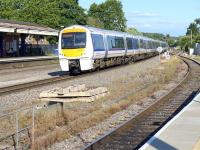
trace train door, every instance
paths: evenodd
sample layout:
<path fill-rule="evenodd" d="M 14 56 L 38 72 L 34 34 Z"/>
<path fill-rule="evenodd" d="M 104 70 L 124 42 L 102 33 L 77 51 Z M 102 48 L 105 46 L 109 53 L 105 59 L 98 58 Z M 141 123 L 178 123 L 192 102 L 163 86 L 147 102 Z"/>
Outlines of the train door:
<path fill-rule="evenodd" d="M 4 56 L 3 55 L 3 35 L 0 35 L 0 57 Z"/>
<path fill-rule="evenodd" d="M 125 52 L 124 56 L 127 56 L 128 47 L 127 43 L 127 39 L 125 35 L 124 38 L 124 40 Z"/>
<path fill-rule="evenodd" d="M 108 42 L 107 37 L 108 37 L 104 32 L 104 40 L 105 54 L 105 58 L 107 58 L 108 54 Z"/>

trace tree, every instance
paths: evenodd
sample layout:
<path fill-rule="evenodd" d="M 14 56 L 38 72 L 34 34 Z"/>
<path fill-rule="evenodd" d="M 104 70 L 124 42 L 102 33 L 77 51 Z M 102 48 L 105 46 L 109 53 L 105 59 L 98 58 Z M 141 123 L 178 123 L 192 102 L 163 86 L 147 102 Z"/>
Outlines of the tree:
<path fill-rule="evenodd" d="M 144 36 L 157 40 L 166 41 L 166 36 L 164 34 L 158 33 L 143 33 Z"/>
<path fill-rule="evenodd" d="M 182 48 L 181 49 L 187 52 L 189 51 L 189 47 L 191 47 L 190 40 L 190 36 L 182 36 L 184 37 L 180 37 L 178 41 L 178 45 Z"/>
<path fill-rule="evenodd" d="M 42 0 L 44 1 L 38 0 L 1 0 L 0 3 L 0 10 L 1 8 L 0 18 L 7 19 L 22 21 L 35 23 L 48 26 L 54 28 L 59 29 L 61 25 L 62 26 L 68 26 L 74 24 L 80 24 L 85 25 L 87 17 L 86 18 L 85 10 L 78 5 L 78 0 Z"/>
<path fill-rule="evenodd" d="M 23 4 L 23 7 L 18 10 L 18 14 L 16 19 L 22 21 L 30 22 L 35 23 L 42 25 L 45 25 L 53 28 L 57 28 L 59 25 L 59 14 L 58 16 L 59 10 L 56 3 L 53 1 L 47 0 L 43 0 L 42 2 L 38 0 L 34 0 L 30 1 L 28 0 L 24 0 L 25 4 Z"/>
<path fill-rule="evenodd" d="M 106 29 L 113 30 L 125 31 L 126 29 L 126 21 L 127 21 L 124 15 L 122 3 L 118 0 L 106 0 L 105 2 L 98 5 L 95 3 L 93 3 L 90 7 L 89 11 L 88 12 L 88 16 L 91 17 L 99 19 L 104 25 L 105 30 Z"/>
<path fill-rule="evenodd" d="M 200 26 L 200 18 L 196 18 L 198 19 L 195 19 L 195 23 Z"/>
<path fill-rule="evenodd" d="M 92 17 L 88 17 L 87 22 L 88 25 L 91 26 L 99 28 L 104 28 L 104 26 L 103 22 L 101 22 L 98 18 Z"/>
<path fill-rule="evenodd" d="M 129 28 L 125 31 L 133 35 L 141 35 L 143 34 L 136 29 L 132 27 L 130 28 Z"/>
<path fill-rule="evenodd" d="M 75 24 L 85 25 L 87 21 L 87 17 L 85 13 L 84 14 L 84 9 L 79 6 L 76 2 L 73 1 L 75 0 L 60 0 L 58 4 L 59 6 L 60 12 L 59 17 L 60 15 L 59 25 L 62 26 L 67 26 Z"/>
<path fill-rule="evenodd" d="M 191 30 L 193 35 L 194 36 L 198 34 L 199 34 L 199 29 L 196 23 L 194 22 L 192 23 L 191 23 L 187 29 L 186 35 L 190 35 L 191 34 Z"/>

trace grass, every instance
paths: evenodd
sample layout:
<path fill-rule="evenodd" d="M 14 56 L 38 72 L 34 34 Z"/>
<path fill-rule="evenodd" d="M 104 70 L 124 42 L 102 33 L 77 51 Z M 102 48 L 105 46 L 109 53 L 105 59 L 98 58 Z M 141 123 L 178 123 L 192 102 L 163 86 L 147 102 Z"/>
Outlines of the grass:
<path fill-rule="evenodd" d="M 56 107 L 37 111 L 36 115 L 35 126 L 36 124 L 35 131 L 36 140 L 35 142 L 34 149 L 46 148 L 54 143 L 70 137 L 71 136 L 81 132 L 88 128 L 93 126 L 103 121 L 111 116 L 116 113 L 125 109 L 132 104 L 143 104 L 139 102 L 146 97 L 150 97 L 156 91 L 162 88 L 164 84 L 168 83 L 171 80 L 181 71 L 184 69 L 182 62 L 178 58 L 174 57 L 170 61 L 162 63 L 159 67 L 148 70 L 142 70 L 135 76 L 131 76 L 128 78 L 123 78 L 116 81 L 109 87 L 110 93 L 111 94 L 92 103 L 76 103 L 68 104 L 64 107 L 64 111 L 62 114 L 60 107 Z M 26 125 L 31 122 L 31 115 L 25 114 L 20 115 L 20 127 L 26 126 Z M 120 96 L 133 91 L 133 94 L 128 94 L 126 98 L 122 99 L 114 100 L 112 99 L 116 99 Z"/>
<path fill-rule="evenodd" d="M 195 56 L 193 57 L 192 58 L 198 61 L 200 61 L 200 56 Z"/>
<path fill-rule="evenodd" d="M 115 86 L 110 87 L 111 93 L 110 95 L 98 101 L 96 101 L 90 105 L 89 103 L 87 109 L 80 110 L 74 109 L 74 111 L 65 110 L 65 118 L 68 120 L 64 127 L 59 128 L 55 129 L 53 133 L 49 136 L 47 138 L 43 138 L 43 142 L 39 140 L 41 142 L 36 142 L 36 145 L 41 146 L 49 146 L 52 142 L 48 144 L 43 144 L 48 142 L 46 141 L 52 141 L 48 139 L 52 137 L 54 142 L 58 141 L 61 139 L 68 138 L 72 135 L 82 132 L 84 130 L 101 122 L 112 115 L 122 110 L 146 97 L 150 96 L 156 91 L 162 88 L 163 84 L 169 82 L 179 71 L 184 68 L 180 67 L 181 62 L 178 58 L 173 58 L 168 62 L 161 64 L 161 67 L 157 68 L 153 68 L 147 72 L 144 72 L 138 75 L 138 77 L 134 79 L 134 78 L 130 79 L 130 83 L 129 81 L 125 83 L 126 80 L 123 79 L 115 82 Z M 129 89 L 133 90 L 137 88 L 142 85 L 144 87 L 148 80 L 148 85 L 142 90 L 128 97 L 117 102 L 109 103 L 109 105 L 104 105 L 108 100 L 113 98 L 125 93 Z M 146 78 L 144 79 L 144 75 Z M 115 93 L 113 97 L 113 93 Z"/>

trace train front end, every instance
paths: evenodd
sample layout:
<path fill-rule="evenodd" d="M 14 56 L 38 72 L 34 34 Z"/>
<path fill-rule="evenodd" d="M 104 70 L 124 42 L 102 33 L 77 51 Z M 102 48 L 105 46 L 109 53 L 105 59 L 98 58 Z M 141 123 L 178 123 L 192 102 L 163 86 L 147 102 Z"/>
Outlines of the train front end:
<path fill-rule="evenodd" d="M 92 58 L 93 54 L 92 48 L 93 50 L 91 36 L 90 31 L 86 28 L 82 26 L 72 26 L 62 30 L 60 33 L 59 40 L 59 58 L 60 64 L 62 71 L 68 71 L 70 72 L 90 70 L 93 68 L 93 62 Z"/>

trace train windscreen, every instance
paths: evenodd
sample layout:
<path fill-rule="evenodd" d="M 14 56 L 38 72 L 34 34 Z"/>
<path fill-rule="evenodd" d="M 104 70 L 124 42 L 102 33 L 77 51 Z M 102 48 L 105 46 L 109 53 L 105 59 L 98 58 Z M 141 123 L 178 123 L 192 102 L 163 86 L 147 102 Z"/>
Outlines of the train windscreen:
<path fill-rule="evenodd" d="M 86 33 L 84 32 L 74 32 L 72 33 L 66 33 L 62 34 L 62 49 L 70 49 L 85 48 L 86 46 Z"/>

